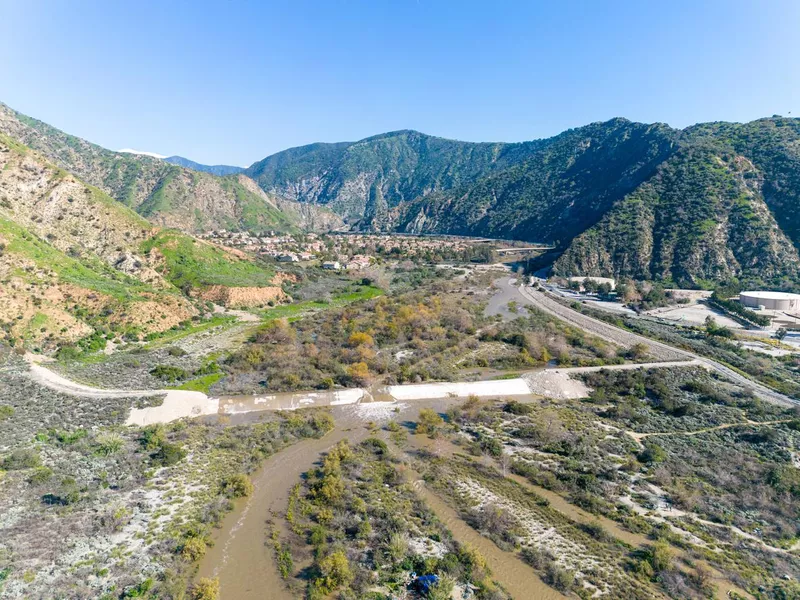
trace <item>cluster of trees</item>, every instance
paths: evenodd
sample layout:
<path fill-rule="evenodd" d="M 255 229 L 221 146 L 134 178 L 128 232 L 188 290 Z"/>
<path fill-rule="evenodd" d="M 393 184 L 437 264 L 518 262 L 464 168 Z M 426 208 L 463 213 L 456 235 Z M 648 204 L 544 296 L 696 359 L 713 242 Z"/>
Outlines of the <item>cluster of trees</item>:
<path fill-rule="evenodd" d="M 769 317 L 757 313 L 744 307 L 741 303 L 733 300 L 729 300 L 727 295 L 719 291 L 721 290 L 715 290 L 709 300 L 709 304 L 727 313 L 730 313 L 739 320 L 743 320 L 747 323 L 765 327 L 769 325 L 771 321 Z"/>
<path fill-rule="evenodd" d="M 365 386 L 378 377 L 395 382 L 448 379 L 452 374 L 444 363 L 431 358 L 449 351 L 456 353 L 474 337 L 476 325 L 483 323 L 481 306 L 461 295 L 440 290 L 434 293 L 419 291 L 392 297 L 382 297 L 370 301 L 320 313 L 295 322 L 275 320 L 263 327 L 245 347 L 228 360 L 227 367 L 233 374 L 257 371 L 270 389 L 331 388 L 335 386 Z"/>

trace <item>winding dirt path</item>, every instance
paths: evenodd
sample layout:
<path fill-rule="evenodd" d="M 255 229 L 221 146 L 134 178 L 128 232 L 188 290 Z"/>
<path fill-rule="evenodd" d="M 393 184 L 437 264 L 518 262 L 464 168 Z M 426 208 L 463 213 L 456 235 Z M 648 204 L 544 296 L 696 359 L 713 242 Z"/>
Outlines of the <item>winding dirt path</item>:
<path fill-rule="evenodd" d="M 723 424 L 698 430 L 688 431 L 654 432 L 642 432 L 624 431 L 631 437 L 641 446 L 641 440 L 650 437 L 693 436 L 715 431 L 738 427 L 754 426 L 754 427 L 786 423 L 792 421 L 792 419 L 786 419 L 760 422 L 747 419 L 741 422 Z"/>

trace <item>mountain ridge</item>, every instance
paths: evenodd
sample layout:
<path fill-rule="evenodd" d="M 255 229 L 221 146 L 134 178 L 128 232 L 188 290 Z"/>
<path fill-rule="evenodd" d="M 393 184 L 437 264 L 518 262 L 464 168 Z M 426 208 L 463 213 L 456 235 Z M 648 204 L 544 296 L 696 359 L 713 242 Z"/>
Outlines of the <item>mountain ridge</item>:
<path fill-rule="evenodd" d="M 712 279 L 741 277 L 787 285 L 797 279 L 797 250 L 800 238 L 800 120 L 773 116 L 746 123 L 711 122 L 676 130 L 665 123 L 640 123 L 621 117 L 573 128 L 549 138 L 524 142 L 462 142 L 406 129 L 378 134 L 354 142 L 314 143 L 271 154 L 238 173 L 218 176 L 151 158 L 113 153 L 0 105 L 0 131 L 34 147 L 62 168 L 99 187 L 157 225 L 193 232 L 220 229 L 293 232 L 305 229 L 347 229 L 365 231 L 474 235 L 555 243 L 562 254 L 553 267 L 561 274 L 656 278 L 696 286 Z M 747 248 L 769 249 L 759 262 Z M 687 219 L 678 222 L 668 216 L 683 211 Z M 684 173 L 681 179 L 669 176 L 672 171 Z"/>
<path fill-rule="evenodd" d="M 163 157 L 164 161 L 178 166 L 219 176 L 238 174 L 243 172 L 247 168 L 228 165 L 208 165 L 202 164 L 181 156 L 174 155 L 172 156 Z"/>
<path fill-rule="evenodd" d="M 290 214 L 277 208 L 277 200 L 242 178 L 240 173 L 221 177 L 171 164 L 155 157 L 115 152 L 64 132 L 47 124 L 17 112 L 0 103 L 0 131 L 41 153 L 50 161 L 147 217 L 160 226 L 177 228 L 189 232 L 199 232 L 211 229 L 242 229 L 254 231 L 295 231 L 303 227 Z"/>

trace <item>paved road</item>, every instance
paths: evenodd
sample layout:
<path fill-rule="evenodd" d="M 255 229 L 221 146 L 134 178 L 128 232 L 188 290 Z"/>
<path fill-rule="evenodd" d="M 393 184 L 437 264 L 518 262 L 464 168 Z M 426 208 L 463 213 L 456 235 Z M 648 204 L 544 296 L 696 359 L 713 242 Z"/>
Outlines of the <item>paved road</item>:
<path fill-rule="evenodd" d="M 514 285 L 522 297 L 541 310 L 597 336 L 622 346 L 629 346 L 638 343 L 646 344 L 653 354 L 665 360 L 694 360 L 740 385 L 751 389 L 762 400 L 783 406 L 799 406 L 800 402 L 765 386 L 716 361 L 619 328 L 603 321 L 595 319 L 564 306 L 541 292 L 532 289 Z M 505 280 L 504 285 L 511 285 Z"/>

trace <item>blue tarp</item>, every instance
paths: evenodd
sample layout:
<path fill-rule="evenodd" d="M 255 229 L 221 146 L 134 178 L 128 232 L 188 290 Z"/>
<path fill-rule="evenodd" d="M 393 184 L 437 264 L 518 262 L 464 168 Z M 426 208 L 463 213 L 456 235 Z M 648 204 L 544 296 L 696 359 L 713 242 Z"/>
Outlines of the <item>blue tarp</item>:
<path fill-rule="evenodd" d="M 414 582 L 414 585 L 418 591 L 424 593 L 428 593 L 435 584 L 439 582 L 439 577 L 435 575 L 426 575 L 418 577 Z"/>

